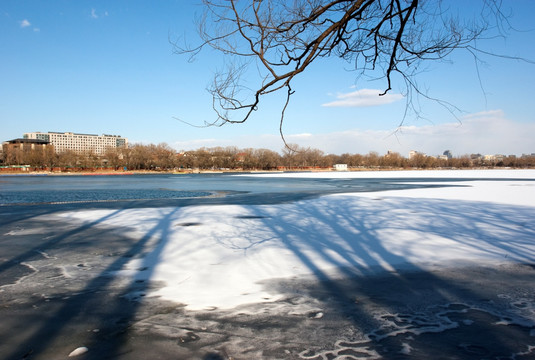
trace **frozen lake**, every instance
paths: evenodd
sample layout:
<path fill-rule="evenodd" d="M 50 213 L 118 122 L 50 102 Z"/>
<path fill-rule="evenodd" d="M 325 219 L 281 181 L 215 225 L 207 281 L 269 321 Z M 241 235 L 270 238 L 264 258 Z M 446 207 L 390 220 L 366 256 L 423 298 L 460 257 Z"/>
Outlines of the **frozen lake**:
<path fill-rule="evenodd" d="M 474 181 L 494 178 L 500 181 L 502 172 L 450 171 L 438 171 L 420 172 L 408 171 L 402 172 L 321 173 L 211 174 L 182 174 L 178 175 L 160 174 L 150 175 L 96 176 L 57 175 L 49 176 L 0 176 L 0 206 L 16 204 L 34 205 L 56 203 L 66 204 L 127 201 L 136 201 L 159 200 L 158 205 L 163 205 L 167 199 L 171 205 L 180 203 L 175 200 L 219 196 L 226 196 L 228 201 L 244 201 L 244 194 L 251 202 L 274 201 L 270 194 L 277 194 L 275 199 L 280 201 L 295 200 L 315 195 L 350 192 L 366 192 L 452 186 L 460 186 L 453 183 L 459 180 Z M 522 175 L 509 176 L 508 181 L 522 180 Z"/>
<path fill-rule="evenodd" d="M 76 348 L 88 348 L 84 358 L 142 359 L 149 357 L 189 359 L 376 359 L 435 358 L 466 359 L 497 358 L 530 359 L 535 353 L 535 171 L 418 171 L 394 172 L 169 175 L 80 177 L 0 177 L 0 241 L 0 358 L 63 358 Z M 73 199 L 57 199 L 68 192 Z"/>

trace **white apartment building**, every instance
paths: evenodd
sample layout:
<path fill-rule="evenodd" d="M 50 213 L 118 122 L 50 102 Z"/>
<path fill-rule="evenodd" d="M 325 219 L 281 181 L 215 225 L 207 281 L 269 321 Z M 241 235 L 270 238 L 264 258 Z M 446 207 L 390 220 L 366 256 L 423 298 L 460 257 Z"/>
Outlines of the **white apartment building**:
<path fill-rule="evenodd" d="M 334 164 L 333 166 L 334 170 L 339 171 L 348 171 L 348 165 L 346 164 Z"/>
<path fill-rule="evenodd" d="M 103 155 L 108 148 L 126 148 L 128 144 L 128 139 L 117 135 L 108 135 L 104 134 L 100 136 L 91 134 L 81 134 L 69 132 L 50 132 L 46 133 L 36 132 L 32 132 L 23 134 L 23 139 L 35 139 L 47 141 L 54 145 L 56 153 L 60 153 L 69 150 L 80 152 L 92 152 L 98 155 Z"/>

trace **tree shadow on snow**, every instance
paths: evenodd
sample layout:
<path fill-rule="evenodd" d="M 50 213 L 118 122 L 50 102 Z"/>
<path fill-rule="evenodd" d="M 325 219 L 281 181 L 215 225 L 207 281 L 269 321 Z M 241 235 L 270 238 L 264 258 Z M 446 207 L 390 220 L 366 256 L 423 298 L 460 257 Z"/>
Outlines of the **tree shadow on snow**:
<path fill-rule="evenodd" d="M 20 243 L 15 250 L 10 250 L 10 259 L 4 258 L 0 266 L 0 275 L 8 273 L 5 287 L 0 294 L 2 302 L 0 310 L 3 319 L 0 328 L 0 358 L 7 359 L 67 358 L 69 352 L 79 347 L 86 347 L 90 350 L 77 358 L 99 359 L 120 357 L 131 350 L 127 344 L 130 339 L 129 328 L 135 319 L 140 303 L 129 298 L 132 293 L 141 296 L 154 284 L 132 278 L 120 280 L 113 274 L 124 269 L 125 265 L 135 258 L 142 258 L 149 253 L 154 257 L 162 249 L 161 242 L 165 242 L 171 225 L 170 220 L 177 209 L 165 209 L 144 233 L 138 237 L 124 236 L 128 228 L 114 228 L 102 224 L 121 214 L 123 210 L 108 210 L 95 220 L 74 222 L 28 216 L 20 217 L 15 223 L 22 233 L 14 232 L 8 236 L 4 235 L 0 246 L 4 249 L 10 249 L 10 244 Z M 17 278 L 17 274 L 9 271 L 15 268 L 18 263 L 30 268 L 31 272 Z M 151 267 L 142 265 L 137 271 L 152 272 Z M 24 229 L 42 229 L 37 233 L 26 233 Z"/>
<path fill-rule="evenodd" d="M 363 199 L 335 197 L 280 207 L 275 211 L 260 207 L 248 208 L 247 217 L 261 222 L 271 235 L 265 239 L 277 239 L 299 259 L 313 275 L 265 282 L 268 291 L 284 295 L 290 314 L 293 306 L 307 301 L 318 309 L 309 312 L 311 322 L 302 324 L 301 333 L 305 339 L 309 338 L 308 351 L 300 352 L 296 358 L 315 359 L 334 359 L 349 356 L 369 358 L 398 359 L 413 356 L 420 358 L 455 358 L 470 359 L 533 356 L 535 341 L 531 335 L 535 324 L 529 315 L 535 306 L 532 299 L 535 274 L 533 267 L 522 265 L 535 259 L 535 226 L 532 221 L 534 208 L 464 201 L 391 198 Z M 434 269 L 433 265 L 443 263 L 437 251 L 449 252 L 447 258 L 460 260 L 447 270 Z M 514 263 L 509 267 L 498 268 L 490 265 L 510 261 Z M 490 261 L 472 262 L 474 255 Z M 255 243 L 261 243 L 263 239 L 251 239 Z M 334 326 L 333 321 L 345 325 Z M 342 332 L 338 338 L 334 331 Z"/>
<path fill-rule="evenodd" d="M 366 358 L 401 359 L 408 357 L 473 359 L 521 356 L 535 341 L 530 335 L 534 325 L 524 311 L 531 311 L 535 268 L 518 265 L 513 270 L 502 271 L 494 267 L 455 267 L 445 271 L 431 271 L 429 265 L 442 262 L 437 249 L 448 249 L 452 258 L 470 260 L 469 252 L 520 264 L 534 259 L 535 228 L 533 208 L 472 202 L 420 199 L 339 197 L 335 196 L 262 207 L 260 197 L 252 205 L 244 197 L 240 215 L 229 214 L 229 221 L 238 226 L 232 234 L 244 239 L 245 243 L 222 237 L 213 239 L 216 243 L 230 245 L 247 257 L 250 250 L 274 243 L 289 251 L 311 276 L 296 274 L 293 278 L 265 280 L 265 290 L 282 295 L 279 301 L 250 305 L 260 312 L 255 316 L 239 316 L 233 311 L 201 315 L 221 324 L 230 338 L 242 336 L 251 352 L 263 349 L 263 357 L 307 359 Z M 21 215 L 14 225 L 44 229 L 41 234 L 3 236 L 2 248 L 21 242 L 2 257 L 0 276 L 22 264 L 34 272 L 1 289 L 2 313 L 0 356 L 6 359 L 29 359 L 57 355 L 54 350 L 87 346 L 90 350 L 79 358 L 128 358 L 133 345 L 131 327 L 140 311 L 143 295 L 155 285 L 148 280 L 159 262 L 173 232 L 180 228 L 199 225 L 188 221 L 176 223 L 182 207 L 158 209 L 153 218 L 144 220 L 146 226 L 134 236 L 128 235 L 129 226 L 111 227 L 110 222 L 125 210 L 106 210 L 95 220 L 84 222 L 58 222 Z M 206 359 L 226 358 L 214 351 L 217 343 L 200 354 Z M 133 271 L 133 276 L 119 279 L 115 274 L 124 270 Z M 134 259 L 138 259 L 138 269 L 124 269 Z M 23 287 L 33 277 L 44 282 Z M 263 232 L 249 232 L 253 227 Z M 20 300 L 9 296 L 26 296 Z M 183 201 L 182 206 L 195 205 Z M 299 310 L 308 309 L 304 316 Z M 166 354 L 175 353 L 171 347 Z"/>

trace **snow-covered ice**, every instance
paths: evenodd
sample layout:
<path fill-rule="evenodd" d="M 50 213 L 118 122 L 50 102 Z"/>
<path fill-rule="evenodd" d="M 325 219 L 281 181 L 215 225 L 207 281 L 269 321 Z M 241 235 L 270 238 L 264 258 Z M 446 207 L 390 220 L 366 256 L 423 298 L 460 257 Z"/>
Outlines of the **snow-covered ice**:
<path fill-rule="evenodd" d="M 308 200 L 270 205 L 209 205 L 166 208 L 111 210 L 87 210 L 66 212 L 54 215 L 75 222 L 91 223 L 97 221 L 102 226 L 124 229 L 124 234 L 133 238 L 146 240 L 146 250 L 112 275 L 139 280 L 160 282 L 165 286 L 145 295 L 186 304 L 188 309 L 228 309 L 244 304 L 277 300 L 281 296 L 262 286 L 269 279 L 309 276 L 328 279 L 344 276 L 363 276 L 381 271 L 397 272 L 404 269 L 413 270 L 468 264 L 515 262 L 534 263 L 535 256 L 535 170 L 508 170 L 504 171 L 437 171 L 271 174 L 258 176 L 354 177 L 406 177 L 408 182 L 415 178 L 450 178 L 447 184 L 457 186 L 328 195 Z"/>

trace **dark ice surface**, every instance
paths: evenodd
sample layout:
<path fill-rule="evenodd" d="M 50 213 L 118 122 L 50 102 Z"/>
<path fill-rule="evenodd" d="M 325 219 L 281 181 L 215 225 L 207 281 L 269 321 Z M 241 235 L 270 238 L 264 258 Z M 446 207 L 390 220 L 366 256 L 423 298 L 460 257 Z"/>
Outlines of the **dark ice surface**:
<path fill-rule="evenodd" d="M 208 203 L 255 203 L 292 201 L 328 193 L 361 192 L 430 187 L 459 186 L 451 184 L 457 179 L 385 178 L 326 178 L 258 177 L 247 174 L 193 174 L 171 175 L 91 176 L 0 176 L 0 206 L 18 205 L 64 204 L 90 206 L 122 207 L 126 204 L 130 206 L 156 206 L 190 204 L 199 202 Z M 463 179 L 464 182 L 478 179 Z"/>

